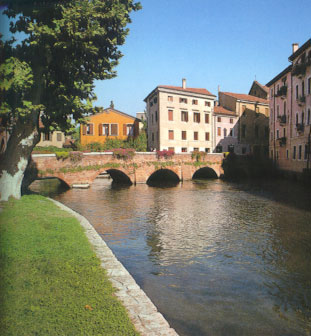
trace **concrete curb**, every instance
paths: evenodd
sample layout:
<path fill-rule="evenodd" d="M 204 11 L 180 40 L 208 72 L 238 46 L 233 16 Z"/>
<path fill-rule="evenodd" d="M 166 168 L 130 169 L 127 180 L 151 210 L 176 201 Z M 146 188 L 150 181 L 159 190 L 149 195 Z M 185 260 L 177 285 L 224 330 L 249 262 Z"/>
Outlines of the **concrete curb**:
<path fill-rule="evenodd" d="M 87 219 L 63 204 L 57 201 L 50 199 L 53 202 L 63 210 L 68 212 L 78 219 L 81 225 L 84 229 L 87 237 L 94 249 L 98 258 L 101 260 L 101 265 L 107 272 L 109 278 L 113 285 L 117 290 L 115 294 L 127 309 L 129 316 L 138 332 L 140 332 L 142 336 L 178 336 L 174 329 L 170 327 L 168 323 L 145 293 L 137 284 L 133 278 L 121 263 L 117 259 L 113 253 L 96 231 Z"/>

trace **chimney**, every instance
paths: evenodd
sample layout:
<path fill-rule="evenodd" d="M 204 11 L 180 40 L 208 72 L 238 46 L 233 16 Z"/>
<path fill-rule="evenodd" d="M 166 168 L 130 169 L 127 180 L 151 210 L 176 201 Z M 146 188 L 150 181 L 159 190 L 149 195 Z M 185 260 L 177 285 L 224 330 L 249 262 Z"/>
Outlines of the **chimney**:
<path fill-rule="evenodd" d="M 185 89 L 186 89 L 186 80 L 184 77 L 182 80 L 182 88 Z"/>
<path fill-rule="evenodd" d="M 293 43 L 292 46 L 292 52 L 293 54 L 298 50 L 299 46 L 299 44 L 297 43 Z"/>

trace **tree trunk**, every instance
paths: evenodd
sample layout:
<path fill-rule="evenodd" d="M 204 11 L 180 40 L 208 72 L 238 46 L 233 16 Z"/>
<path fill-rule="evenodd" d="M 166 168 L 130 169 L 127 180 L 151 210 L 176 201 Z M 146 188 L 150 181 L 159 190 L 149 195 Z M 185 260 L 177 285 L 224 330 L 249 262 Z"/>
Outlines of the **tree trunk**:
<path fill-rule="evenodd" d="M 40 139 L 40 135 L 38 131 L 38 116 L 25 122 L 18 121 L 14 126 L 8 142 L 6 150 L 0 158 L 0 201 L 7 201 L 11 195 L 18 200 L 21 196 L 21 187 L 24 174 L 33 149 Z"/>

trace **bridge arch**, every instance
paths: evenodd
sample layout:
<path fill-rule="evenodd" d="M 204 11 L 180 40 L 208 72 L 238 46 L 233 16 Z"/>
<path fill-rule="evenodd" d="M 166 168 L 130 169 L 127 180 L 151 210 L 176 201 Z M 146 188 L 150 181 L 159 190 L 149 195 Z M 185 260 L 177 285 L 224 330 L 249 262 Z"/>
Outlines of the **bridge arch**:
<path fill-rule="evenodd" d="M 165 169 L 161 168 L 162 169 L 155 170 L 149 177 L 146 182 L 149 186 L 169 186 L 176 185 L 180 182 L 180 178 L 179 177 L 173 170 L 169 169 Z"/>
<path fill-rule="evenodd" d="M 128 175 L 124 172 L 118 169 L 107 169 L 106 171 L 111 177 L 114 183 L 118 183 L 123 184 L 132 185 L 133 183 Z"/>
<path fill-rule="evenodd" d="M 206 166 L 207 167 L 202 167 L 195 171 L 192 177 L 192 179 L 216 179 L 218 178 L 218 174 L 217 173 L 213 168 Z"/>
<path fill-rule="evenodd" d="M 33 192 L 45 193 L 50 194 L 61 192 L 70 189 L 70 184 L 63 179 L 60 178 L 56 176 L 51 175 L 51 176 L 38 177 L 33 180 L 27 187 L 26 192 L 29 190 Z"/>

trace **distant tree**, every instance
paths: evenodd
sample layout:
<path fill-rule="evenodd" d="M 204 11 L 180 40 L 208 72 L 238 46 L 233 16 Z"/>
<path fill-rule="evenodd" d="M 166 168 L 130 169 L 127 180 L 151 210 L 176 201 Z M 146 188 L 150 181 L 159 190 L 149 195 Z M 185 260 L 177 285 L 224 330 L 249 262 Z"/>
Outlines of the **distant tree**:
<path fill-rule="evenodd" d="M 92 111 L 92 103 L 96 98 L 94 91 L 94 81 L 112 78 L 116 76 L 115 66 L 122 55 L 117 47 L 123 44 L 128 33 L 127 25 L 130 21 L 130 12 L 140 9 L 140 4 L 130 0 L 10 0 L 0 1 L 0 5 L 7 4 L 4 14 L 11 18 L 10 30 L 12 34 L 23 32 L 25 37 L 20 43 L 13 39 L 5 42 L 1 35 L 0 46 L 0 103 L 0 116 L 3 124 L 9 125 L 12 129 L 6 150 L 0 157 L 0 184 L 1 200 L 6 200 L 11 196 L 19 198 L 21 194 L 21 185 L 24 173 L 33 148 L 40 141 L 39 114 L 46 130 L 57 127 L 64 131 L 71 127 L 69 115 L 77 122 L 81 122 L 83 117 Z"/>

